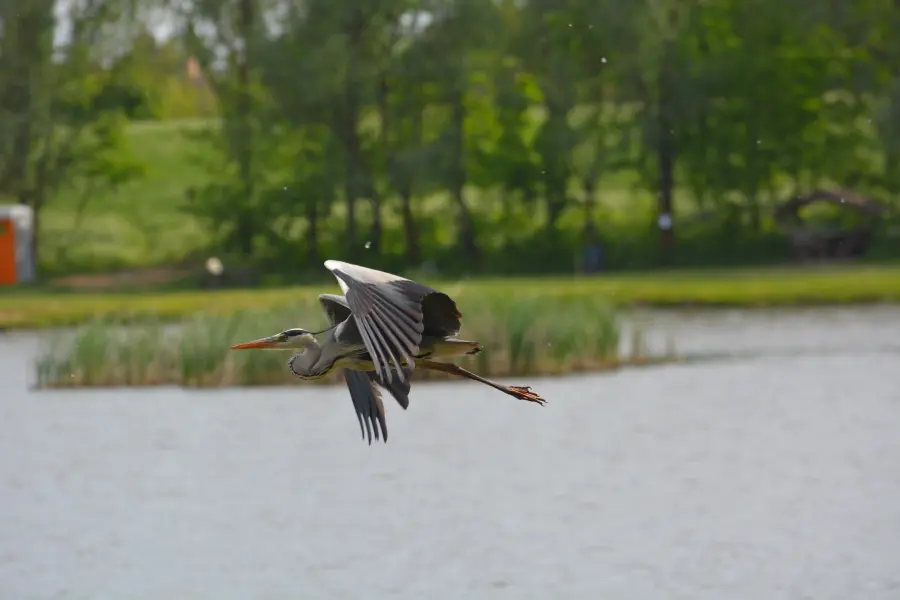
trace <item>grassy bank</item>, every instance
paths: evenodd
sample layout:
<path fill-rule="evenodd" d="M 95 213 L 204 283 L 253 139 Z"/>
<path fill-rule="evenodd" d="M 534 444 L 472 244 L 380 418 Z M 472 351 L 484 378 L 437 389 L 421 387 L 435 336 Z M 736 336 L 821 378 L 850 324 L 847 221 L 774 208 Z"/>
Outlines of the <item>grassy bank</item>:
<path fill-rule="evenodd" d="M 209 176 L 197 159 L 207 150 L 190 134 L 214 126 L 214 121 L 187 120 L 168 122 L 138 122 L 130 124 L 126 131 L 127 151 L 144 171 L 142 176 L 115 189 L 102 189 L 92 193 L 86 203 L 77 189 L 64 186 L 41 213 L 41 260 L 45 271 L 54 275 L 87 270 L 154 265 L 180 260 L 208 244 L 208 235 L 197 220 L 184 212 L 188 188 L 206 183 Z"/>
<path fill-rule="evenodd" d="M 146 386 L 171 384 L 194 387 L 245 385 L 271 385 L 297 383 L 285 365 L 290 352 L 266 351 L 230 351 L 228 346 L 299 324 L 311 329 L 326 323 L 316 301 L 310 298 L 278 309 L 241 310 L 229 316 L 201 315 L 187 320 L 178 327 L 167 327 L 160 323 L 147 323 L 127 328 L 97 320 L 73 332 L 59 333 L 49 339 L 37 363 L 38 386 L 45 387 Z M 467 314 L 461 337 L 481 341 L 485 351 L 459 362 L 488 376 L 529 376 L 603 370 L 619 367 L 623 362 L 640 363 L 650 360 L 640 354 L 640 339 L 631 340 L 632 355 L 623 360 L 619 355 L 619 320 L 615 310 L 604 300 L 587 296 L 560 296 L 550 301 L 536 296 L 517 298 L 509 295 L 485 294 L 466 303 Z M 422 372 L 416 378 L 443 378 L 447 376 Z M 320 382 L 333 383 L 341 380 L 338 372 Z"/>
<path fill-rule="evenodd" d="M 900 265 L 846 267 L 759 269 L 716 271 L 699 270 L 607 275 L 594 277 L 482 279 L 443 281 L 425 278 L 421 280 L 456 297 L 467 320 L 478 317 L 479 306 L 495 297 L 507 297 L 522 301 L 544 302 L 545 311 L 552 312 L 556 299 L 603 299 L 619 306 L 645 305 L 654 306 L 772 306 L 900 301 Z M 96 294 L 36 292 L 22 290 L 0 293 L 0 329 L 20 329 L 75 325 L 99 318 L 121 323 L 180 320 L 201 312 L 224 317 L 249 308 L 272 310 L 299 303 L 308 305 L 319 293 L 339 290 L 332 277 L 317 285 L 274 289 L 121 293 Z M 275 328 L 298 324 L 300 316 L 288 312 Z"/>

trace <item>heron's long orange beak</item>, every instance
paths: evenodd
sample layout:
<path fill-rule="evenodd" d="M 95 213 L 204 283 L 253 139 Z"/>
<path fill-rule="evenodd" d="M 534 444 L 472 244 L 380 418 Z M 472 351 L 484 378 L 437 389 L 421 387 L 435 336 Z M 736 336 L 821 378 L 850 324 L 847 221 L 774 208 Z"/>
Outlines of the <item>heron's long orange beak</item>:
<path fill-rule="evenodd" d="M 250 349 L 255 349 L 278 348 L 280 345 L 280 340 L 275 336 L 270 336 L 268 337 L 231 346 L 231 350 Z"/>

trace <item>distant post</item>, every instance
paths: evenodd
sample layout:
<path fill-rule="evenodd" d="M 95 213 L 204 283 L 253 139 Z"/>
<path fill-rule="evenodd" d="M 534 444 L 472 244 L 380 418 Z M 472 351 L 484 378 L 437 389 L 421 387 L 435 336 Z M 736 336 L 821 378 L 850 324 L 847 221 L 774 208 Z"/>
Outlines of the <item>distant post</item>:
<path fill-rule="evenodd" d="M 673 220 L 670 212 L 664 211 L 659 214 L 657 221 L 657 226 L 659 227 L 662 259 L 663 264 L 669 264 L 672 258 L 674 243 L 674 237 Z"/>

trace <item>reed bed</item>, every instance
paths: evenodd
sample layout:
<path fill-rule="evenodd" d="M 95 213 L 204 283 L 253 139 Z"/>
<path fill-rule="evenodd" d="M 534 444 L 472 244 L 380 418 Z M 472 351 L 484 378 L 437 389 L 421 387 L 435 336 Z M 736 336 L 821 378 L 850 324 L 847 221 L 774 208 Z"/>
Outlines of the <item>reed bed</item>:
<path fill-rule="evenodd" d="M 229 315 L 199 314 L 175 326 L 161 321 L 122 326 L 110 320 L 97 319 L 71 332 L 58 332 L 48 338 L 36 364 L 38 387 L 83 387 L 175 385 L 196 387 L 272 385 L 298 383 L 287 369 L 288 350 L 230 351 L 231 344 L 268 335 L 296 325 L 311 329 L 328 325 L 316 298 L 307 298 L 280 308 L 242 310 Z M 492 377 L 548 375 L 613 369 L 627 363 L 643 363 L 652 360 L 642 354 L 640 340 L 631 339 L 632 356 L 622 357 L 619 352 L 620 321 L 618 312 L 607 302 L 585 295 L 518 294 L 506 292 L 466 294 L 464 289 L 445 290 L 457 298 L 464 315 L 460 338 L 480 341 L 485 346 L 482 353 L 459 361 L 461 365 Z M 448 375 L 417 370 L 415 379 L 446 379 Z M 337 371 L 320 383 L 333 383 L 343 380 Z"/>

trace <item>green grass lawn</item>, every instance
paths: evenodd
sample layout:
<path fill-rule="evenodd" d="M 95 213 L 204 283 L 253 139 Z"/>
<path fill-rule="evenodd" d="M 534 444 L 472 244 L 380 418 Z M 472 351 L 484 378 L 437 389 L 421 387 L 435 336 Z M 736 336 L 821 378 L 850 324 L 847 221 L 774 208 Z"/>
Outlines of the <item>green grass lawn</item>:
<path fill-rule="evenodd" d="M 513 278 L 468 279 L 451 281 L 422 280 L 455 297 L 465 315 L 467 301 L 474 303 L 488 297 L 514 294 L 516 299 L 546 297 L 551 310 L 553 297 L 598 296 L 621 306 L 645 305 L 664 306 L 770 306 L 900 301 L 900 265 L 868 265 L 824 268 L 785 268 L 730 270 L 683 270 L 666 272 L 619 274 L 593 277 Z M 35 328 L 77 324 L 101 317 L 125 322 L 151 319 L 176 320 L 201 312 L 226 316 L 247 308 L 275 308 L 310 299 L 319 293 L 339 290 L 335 281 L 315 285 L 271 289 L 121 293 L 59 293 L 16 290 L 0 293 L 0 328 Z"/>
<path fill-rule="evenodd" d="M 102 191 L 90 197 L 85 209 L 81 223 L 75 226 L 79 195 L 65 188 L 47 207 L 42 216 L 41 228 L 42 260 L 52 273 L 67 270 L 99 270 L 116 267 L 153 265 L 181 259 L 206 243 L 205 233 L 195 220 L 181 212 L 187 188 L 203 183 L 206 175 L 193 159 L 198 144 L 183 132 L 210 126 L 210 121 L 132 123 L 129 127 L 127 137 L 129 150 L 145 170 L 144 176 L 113 191 Z"/>

